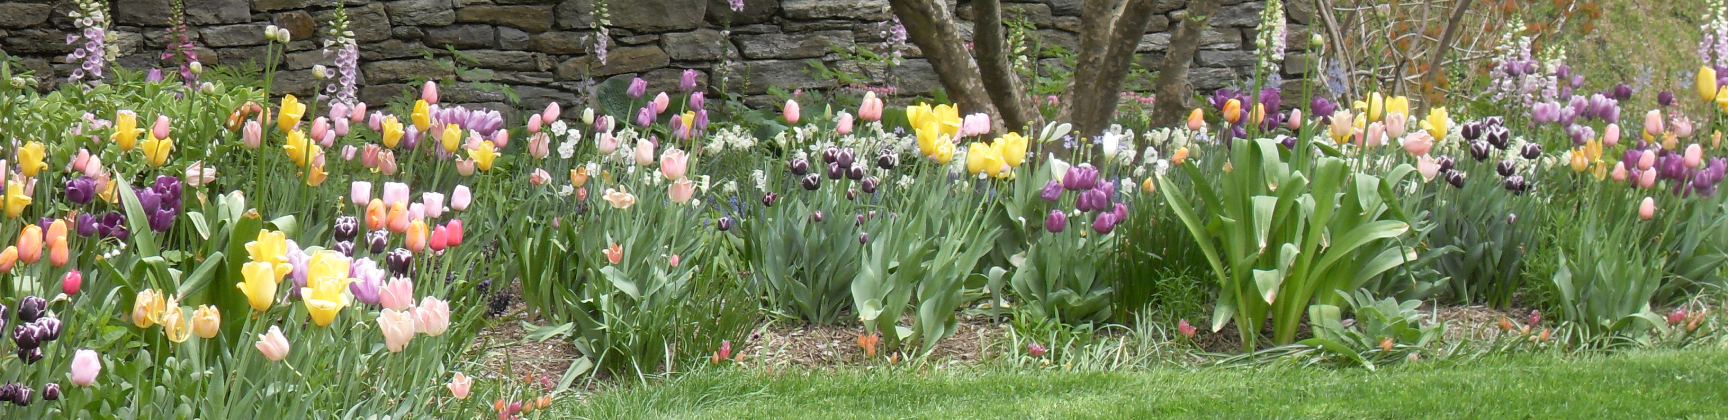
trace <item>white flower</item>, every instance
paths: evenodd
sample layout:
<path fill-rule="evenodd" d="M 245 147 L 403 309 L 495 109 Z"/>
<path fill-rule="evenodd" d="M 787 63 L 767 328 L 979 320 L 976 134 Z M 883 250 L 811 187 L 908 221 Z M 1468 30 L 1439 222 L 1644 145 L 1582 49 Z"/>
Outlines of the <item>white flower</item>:
<path fill-rule="evenodd" d="M 577 143 L 576 138 L 578 137 L 569 137 L 566 141 L 561 143 L 558 148 L 558 153 L 561 159 L 568 159 L 572 158 L 575 152 L 575 147 Z"/>
<path fill-rule="evenodd" d="M 560 196 L 569 196 L 574 193 L 574 189 L 572 185 L 563 185 L 557 194 Z"/>
<path fill-rule="evenodd" d="M 762 170 L 758 169 L 753 171 L 751 175 L 755 187 L 761 192 L 768 192 L 766 176 Z"/>
<path fill-rule="evenodd" d="M 734 180 L 728 180 L 724 185 L 723 183 L 722 191 L 724 194 L 729 195 L 735 194 L 738 190 L 737 182 Z"/>
<path fill-rule="evenodd" d="M 550 125 L 551 132 L 559 136 L 564 136 L 568 131 L 568 127 L 566 123 L 562 120 L 557 120 Z"/>

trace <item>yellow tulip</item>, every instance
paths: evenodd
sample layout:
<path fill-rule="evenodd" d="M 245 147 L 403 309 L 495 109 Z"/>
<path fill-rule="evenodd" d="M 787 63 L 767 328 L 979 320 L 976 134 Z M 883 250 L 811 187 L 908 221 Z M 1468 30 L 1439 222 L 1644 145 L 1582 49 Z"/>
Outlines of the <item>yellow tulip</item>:
<path fill-rule="evenodd" d="M 944 104 L 933 107 L 931 117 L 937 122 L 942 132 L 950 138 L 956 138 L 963 123 L 957 107 Z"/>
<path fill-rule="evenodd" d="M 478 147 L 469 151 L 469 156 L 475 163 L 477 168 L 481 171 L 487 171 L 491 169 L 495 160 L 499 155 L 493 142 L 489 141 L 482 141 Z"/>
<path fill-rule="evenodd" d="M 1378 121 L 1381 117 L 1385 110 L 1385 101 L 1383 95 L 1377 92 L 1373 92 L 1366 101 L 1355 101 L 1354 104 L 1356 111 L 1369 121 Z"/>
<path fill-rule="evenodd" d="M 980 144 L 980 146 L 984 146 L 980 152 L 983 156 L 982 168 L 984 173 L 992 177 L 999 177 L 1003 175 L 1005 164 L 997 149 Z"/>
<path fill-rule="evenodd" d="M 317 145 L 309 143 L 303 133 L 299 131 L 292 131 L 287 134 L 283 147 L 286 153 L 295 164 L 300 167 L 305 167 L 309 157 L 312 155 L 310 148 Z"/>
<path fill-rule="evenodd" d="M 1585 156 L 1582 149 L 1575 149 L 1570 154 L 1570 167 L 1576 172 L 1584 172 L 1588 167 L 1589 161 Z"/>
<path fill-rule="evenodd" d="M 5 197 L 5 207 L 8 217 L 16 218 L 20 216 L 27 206 L 31 204 L 33 199 L 30 195 L 24 193 L 24 186 L 17 180 L 12 180 L 7 182 Z M 113 183 L 119 181 L 111 181 Z"/>
<path fill-rule="evenodd" d="M 173 143 L 172 139 L 156 139 L 153 134 L 147 134 L 147 138 L 142 144 L 143 152 L 150 166 L 157 167 L 163 166 L 167 161 L 173 149 Z"/>
<path fill-rule="evenodd" d="M 146 130 L 137 128 L 137 118 L 135 112 L 128 110 L 120 110 L 116 112 L 115 125 L 115 130 L 111 137 L 123 151 L 129 151 L 135 147 L 137 136 Z"/>
<path fill-rule="evenodd" d="M 1590 161 L 1599 161 L 1603 154 L 1603 150 L 1604 146 L 1601 139 L 1596 139 L 1587 143 L 1583 148 L 1585 158 Z"/>
<path fill-rule="evenodd" d="M 955 147 L 952 142 L 943 141 L 939 143 L 936 147 L 935 153 L 931 157 L 940 164 L 947 164 L 952 161 L 955 151 Z"/>
<path fill-rule="evenodd" d="M 381 125 L 382 131 L 382 144 L 387 148 L 395 148 L 404 135 L 404 126 L 395 116 L 386 117 Z"/>
<path fill-rule="evenodd" d="M 236 283 L 236 287 L 243 292 L 252 308 L 258 311 L 266 311 L 273 305 L 279 282 L 282 278 L 271 263 L 254 261 L 245 263 L 242 268 L 243 282 Z"/>
<path fill-rule="evenodd" d="M 1708 102 L 1714 101 L 1718 97 L 1719 92 L 1717 84 L 1717 75 L 1715 70 L 1709 66 L 1702 66 L 1697 73 L 1696 85 L 1698 94 L 1703 101 Z"/>
<path fill-rule="evenodd" d="M 161 323 L 165 334 L 170 341 L 177 344 L 185 342 L 191 336 L 191 326 L 189 320 L 186 318 L 184 310 L 176 305 L 167 308 L 164 312 Z"/>
<path fill-rule="evenodd" d="M 277 231 L 261 230 L 255 240 L 247 243 L 244 246 L 248 253 L 251 261 L 272 264 L 279 276 L 285 276 L 293 269 L 288 259 L 288 248 L 285 233 Z"/>
<path fill-rule="evenodd" d="M 324 169 L 324 165 L 313 165 L 310 170 L 310 173 L 307 175 L 306 182 L 308 186 L 316 187 L 322 184 L 327 179 L 328 174 Z"/>
<path fill-rule="evenodd" d="M 1728 112 L 1728 86 L 1722 86 L 1715 97 L 1715 102 L 1724 112 Z"/>
<path fill-rule="evenodd" d="M 1383 116 L 1384 115 L 1396 112 L 1408 116 L 1412 115 L 1409 109 L 1409 101 L 1407 97 L 1403 96 L 1392 97 L 1387 99 Z M 1379 121 L 1380 117 L 1376 116 L 1374 121 Z M 1437 139 L 1442 137 L 1436 137 Z"/>
<path fill-rule="evenodd" d="M 934 156 L 937 150 L 937 142 L 947 142 L 947 140 L 941 138 L 939 126 L 934 122 L 929 122 L 922 125 L 915 125 L 915 132 L 920 152 L 923 156 Z"/>
<path fill-rule="evenodd" d="M 1449 115 L 1445 107 L 1432 108 L 1427 118 L 1421 122 L 1421 126 L 1436 140 L 1440 140 L 1446 138 L 1449 128 Z"/>
<path fill-rule="evenodd" d="M 922 104 L 907 107 L 905 111 L 910 126 L 917 128 L 923 128 L 926 118 L 932 114 L 930 106 L 926 104 Z"/>
<path fill-rule="evenodd" d="M 453 153 L 457 150 L 461 143 L 461 139 L 464 134 L 460 126 L 453 124 L 446 124 L 443 130 L 443 134 L 440 138 L 442 148 L 448 153 Z"/>
<path fill-rule="evenodd" d="M 35 177 L 39 174 L 41 170 L 46 168 L 45 157 L 45 146 L 41 143 L 32 141 L 17 149 L 17 157 L 20 168 L 20 172 L 27 177 Z"/>
<path fill-rule="evenodd" d="M 429 105 L 425 100 L 417 100 L 411 113 L 411 121 L 418 130 L 423 133 L 427 133 L 431 125 Z"/>
<path fill-rule="evenodd" d="M 294 95 L 289 94 L 284 96 L 281 101 L 278 119 L 278 128 L 284 132 L 292 131 L 302 118 L 308 107 L 304 104 L 300 103 Z"/>
<path fill-rule="evenodd" d="M 350 304 L 349 297 L 344 293 L 353 279 L 347 277 L 349 262 L 341 254 L 331 250 L 323 250 L 312 255 L 308 267 L 308 286 L 302 289 L 302 294 L 307 309 L 314 323 L 320 326 L 328 326 L 342 310 Z"/>
<path fill-rule="evenodd" d="M 148 328 L 158 323 L 167 305 L 164 300 L 166 296 L 154 290 L 145 290 L 138 293 L 134 303 L 132 314 L 133 323 L 140 328 Z"/>
<path fill-rule="evenodd" d="M 1016 133 L 1010 132 L 999 138 L 996 141 L 997 152 L 1008 166 L 1016 168 L 1025 162 L 1029 139 Z"/>
<path fill-rule="evenodd" d="M 1156 192 L 1156 184 L 1153 177 L 1147 177 L 1141 184 L 1141 191 L 1147 194 L 1151 194 Z"/>
<path fill-rule="evenodd" d="M 975 175 L 983 171 L 990 154 L 993 154 L 989 146 L 982 143 L 974 142 L 969 147 L 967 155 L 967 169 L 968 173 Z"/>
<path fill-rule="evenodd" d="M 200 305 L 194 312 L 192 317 L 191 328 L 194 334 L 202 338 L 208 339 L 214 337 L 219 333 L 220 325 L 220 313 L 218 309 L 209 305 Z"/>

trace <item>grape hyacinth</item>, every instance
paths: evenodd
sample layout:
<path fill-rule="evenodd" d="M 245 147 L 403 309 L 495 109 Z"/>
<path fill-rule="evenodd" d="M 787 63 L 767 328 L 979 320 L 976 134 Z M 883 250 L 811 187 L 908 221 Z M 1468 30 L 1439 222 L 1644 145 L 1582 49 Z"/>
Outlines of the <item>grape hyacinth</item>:
<path fill-rule="evenodd" d="M 77 62 L 81 65 L 73 70 L 69 78 L 69 83 L 77 84 L 87 79 L 92 86 L 102 81 L 108 55 L 108 47 L 106 43 L 106 30 L 108 26 L 107 5 L 99 0 L 81 0 L 77 3 L 80 10 L 70 13 L 80 32 L 67 35 L 67 44 L 74 44 L 83 40 L 81 48 L 74 49 L 67 57 L 66 62 Z"/>

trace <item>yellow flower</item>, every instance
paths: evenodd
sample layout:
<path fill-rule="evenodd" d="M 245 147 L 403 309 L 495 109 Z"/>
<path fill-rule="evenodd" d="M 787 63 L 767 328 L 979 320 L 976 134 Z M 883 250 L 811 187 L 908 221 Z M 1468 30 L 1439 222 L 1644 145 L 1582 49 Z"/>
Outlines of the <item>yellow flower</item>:
<path fill-rule="evenodd" d="M 24 193 L 24 185 L 17 180 L 12 180 L 7 183 L 5 197 L 5 207 L 8 217 L 16 218 L 20 216 L 27 206 L 31 204 L 33 199 L 30 195 Z M 111 181 L 111 184 L 115 182 L 120 181 Z"/>
<path fill-rule="evenodd" d="M 200 305 L 195 311 L 192 317 L 192 330 L 195 335 L 207 339 L 215 337 L 219 333 L 220 325 L 220 313 L 218 309 L 209 305 Z"/>
<path fill-rule="evenodd" d="M 1585 156 L 1582 149 L 1576 149 L 1569 153 L 1570 159 L 1569 163 L 1571 168 L 1576 172 L 1582 172 L 1588 169 L 1589 161 Z"/>
<path fill-rule="evenodd" d="M 120 110 L 116 112 L 115 126 L 115 130 L 111 137 L 123 151 L 129 151 L 135 147 L 137 136 L 145 131 L 137 127 L 137 116 L 133 111 L 127 110 Z"/>
<path fill-rule="evenodd" d="M 244 246 L 248 253 L 251 261 L 271 264 L 279 277 L 287 275 L 293 268 L 288 259 L 288 248 L 285 233 L 277 231 L 261 230 L 255 240 L 247 243 Z"/>
<path fill-rule="evenodd" d="M 455 124 L 446 124 L 441 137 L 441 145 L 446 152 L 450 153 L 454 153 L 460 145 L 463 134 L 461 127 Z"/>
<path fill-rule="evenodd" d="M 134 303 L 132 314 L 133 323 L 140 328 L 148 328 L 158 323 L 166 307 L 166 296 L 154 290 L 145 290 L 138 293 Z"/>
<path fill-rule="evenodd" d="M 927 104 L 921 103 L 915 106 L 910 106 L 906 108 L 905 112 L 910 126 L 917 128 L 922 128 L 928 117 L 932 114 L 931 107 Z"/>
<path fill-rule="evenodd" d="M 327 178 L 328 174 L 324 169 L 324 165 L 313 165 L 311 168 L 306 180 L 308 186 L 316 187 L 322 184 Z"/>
<path fill-rule="evenodd" d="M 1226 103 L 1222 111 L 1222 116 L 1224 120 L 1232 124 L 1240 123 L 1242 106 L 1240 100 L 1236 99 L 1229 99 Z"/>
<path fill-rule="evenodd" d="M 956 138 L 963 123 L 957 107 L 944 104 L 936 106 L 932 110 L 932 117 L 938 124 L 944 134 L 951 138 Z"/>
<path fill-rule="evenodd" d="M 156 139 L 153 134 L 147 134 L 147 139 L 142 143 L 143 151 L 148 163 L 154 167 L 159 167 L 164 165 L 167 161 L 173 148 L 173 143 L 172 139 Z"/>
<path fill-rule="evenodd" d="M 382 124 L 382 144 L 387 148 L 395 148 L 404 135 L 404 125 L 394 116 L 390 116 L 385 119 Z"/>
<path fill-rule="evenodd" d="M 418 100 L 415 104 L 411 114 L 411 121 L 418 130 L 422 133 L 427 133 L 431 125 L 429 108 L 429 104 L 424 100 Z"/>
<path fill-rule="evenodd" d="M 920 153 L 925 156 L 933 156 L 936 152 L 938 141 L 945 142 L 947 141 L 941 138 L 939 126 L 935 122 L 930 122 L 923 125 L 914 125 Z"/>
<path fill-rule="evenodd" d="M 298 131 L 292 131 L 287 134 L 283 147 L 286 153 L 297 166 L 305 167 L 310 155 L 310 147 L 316 146 L 308 142 L 304 134 Z"/>
<path fill-rule="evenodd" d="M 494 161 L 499 155 L 493 142 L 489 141 L 482 141 L 478 147 L 469 151 L 469 156 L 476 164 L 477 169 L 481 171 L 487 171 L 492 168 Z"/>
<path fill-rule="evenodd" d="M 1383 96 L 1378 92 L 1373 92 L 1366 101 L 1354 101 L 1354 107 L 1356 111 L 1369 121 L 1378 121 L 1385 110 L 1385 101 Z"/>
<path fill-rule="evenodd" d="M 937 145 L 935 153 L 931 157 L 936 160 L 939 164 L 947 164 L 952 161 L 955 151 L 955 147 L 952 142 L 944 141 Z"/>
<path fill-rule="evenodd" d="M 988 145 L 979 142 L 975 142 L 970 144 L 967 156 L 967 169 L 968 173 L 975 175 L 983 171 L 993 153 Z"/>
<path fill-rule="evenodd" d="M 1016 168 L 1024 163 L 1029 142 L 1026 138 L 1016 133 L 1010 132 L 997 139 L 995 145 L 997 152 L 1008 166 Z"/>
<path fill-rule="evenodd" d="M 290 94 L 284 96 L 281 101 L 278 119 L 278 125 L 279 129 L 285 132 L 291 131 L 300 121 L 306 111 L 307 105 L 300 103 L 294 95 Z"/>
<path fill-rule="evenodd" d="M 282 277 L 270 262 L 246 262 L 242 268 L 243 282 L 236 283 L 236 287 L 243 292 L 252 308 L 260 312 L 268 310 L 273 304 L 278 285 Z"/>
<path fill-rule="evenodd" d="M 1403 96 L 1387 98 L 1385 108 L 1385 114 L 1398 113 L 1407 116 L 1411 116 L 1412 115 L 1409 110 L 1409 101 L 1407 97 Z M 1379 116 L 1374 119 L 1379 122 Z M 1437 139 L 1442 137 L 1436 137 Z"/>
<path fill-rule="evenodd" d="M 1446 138 L 1449 128 L 1449 115 L 1445 107 L 1437 107 L 1430 110 L 1428 117 L 1421 122 L 1421 127 L 1425 130 L 1437 141 Z"/>
<path fill-rule="evenodd" d="M 302 294 L 307 309 L 314 323 L 320 326 L 328 326 L 342 310 L 350 304 L 349 297 L 344 293 L 353 279 L 347 277 L 349 262 L 341 254 L 331 250 L 323 250 L 312 255 L 308 267 L 308 286 L 302 289 Z"/>
<path fill-rule="evenodd" d="M 183 309 L 176 305 L 167 308 L 164 312 L 161 323 L 165 334 L 170 341 L 177 344 L 185 342 L 191 336 L 191 326 L 189 321 L 186 317 Z"/>
<path fill-rule="evenodd" d="M 1728 86 L 1722 86 L 1715 97 L 1715 102 L 1724 112 L 1728 112 Z"/>
<path fill-rule="evenodd" d="M 1719 92 L 1717 84 L 1717 75 L 1714 69 L 1709 66 L 1703 66 L 1698 70 L 1696 82 L 1697 92 L 1702 100 L 1708 102 L 1714 101 L 1717 97 Z"/>
<path fill-rule="evenodd" d="M 1594 139 L 1589 142 L 1583 147 L 1584 155 L 1586 159 L 1593 162 L 1601 160 L 1603 153 L 1603 144 L 1601 139 Z"/>
<path fill-rule="evenodd" d="M 17 149 L 17 157 L 20 168 L 20 172 L 27 177 L 35 177 L 39 174 L 41 170 L 47 167 L 45 160 L 45 146 L 41 143 L 32 141 Z"/>

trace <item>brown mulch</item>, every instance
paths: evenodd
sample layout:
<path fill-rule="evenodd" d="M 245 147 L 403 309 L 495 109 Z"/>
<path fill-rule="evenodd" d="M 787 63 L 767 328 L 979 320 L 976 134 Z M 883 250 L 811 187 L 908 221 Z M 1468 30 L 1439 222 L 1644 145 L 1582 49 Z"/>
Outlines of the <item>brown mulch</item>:
<path fill-rule="evenodd" d="M 864 349 L 859 345 L 858 339 L 866 330 L 860 325 L 779 324 L 771 322 L 759 330 L 742 349 L 746 361 L 754 364 L 775 366 L 824 367 L 867 362 Z M 928 359 L 939 362 L 976 363 L 987 357 L 984 350 L 990 342 L 1000 337 L 1005 326 L 996 323 L 988 317 L 964 314 L 959 314 L 956 334 L 939 342 Z M 879 356 L 892 356 L 883 351 Z M 917 346 L 915 342 L 907 346 Z"/>

